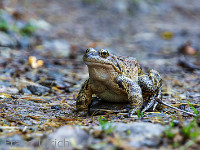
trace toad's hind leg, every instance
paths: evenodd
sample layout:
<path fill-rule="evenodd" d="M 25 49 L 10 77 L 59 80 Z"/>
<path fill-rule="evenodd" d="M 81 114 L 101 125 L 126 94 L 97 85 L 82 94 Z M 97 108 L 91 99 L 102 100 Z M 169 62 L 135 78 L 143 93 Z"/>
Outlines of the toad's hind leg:
<path fill-rule="evenodd" d="M 131 114 L 135 114 L 136 112 L 142 108 L 143 102 L 142 92 L 140 87 L 137 82 L 133 81 L 130 79 L 124 76 L 119 76 L 116 82 L 118 84 L 119 88 L 120 88 L 126 91 L 127 93 L 129 102 L 131 106 L 131 109 L 129 113 Z"/>
<path fill-rule="evenodd" d="M 143 110 L 141 111 L 144 112 L 153 106 L 153 111 L 154 111 L 157 105 L 157 102 L 153 99 L 156 97 L 161 98 L 161 92 L 162 80 L 160 75 L 157 71 L 152 69 L 151 71 L 150 69 L 149 75 L 143 75 L 139 76 L 138 81 L 139 84 L 142 89 L 142 93 L 144 97 L 149 98 L 150 100 Z"/>
<path fill-rule="evenodd" d="M 150 100 L 144 108 L 143 110 L 142 108 L 142 113 L 151 108 L 152 107 L 154 108 L 152 110 L 154 111 L 158 103 L 159 102 L 155 101 L 155 97 L 160 98 L 161 98 L 161 86 L 158 91 L 158 92 L 155 93 L 153 97 L 150 98 Z"/>
<path fill-rule="evenodd" d="M 79 114 L 82 116 L 87 115 L 89 109 L 90 103 L 91 105 L 92 95 L 92 91 L 89 83 L 89 79 L 87 80 L 86 80 L 82 86 L 77 98 L 76 103 L 76 108 L 78 112 L 79 110 Z"/>
<path fill-rule="evenodd" d="M 144 95 L 150 94 L 151 95 L 155 93 L 156 93 L 156 91 L 160 88 L 162 84 L 162 80 L 160 75 L 157 71 L 152 69 L 151 71 L 150 69 L 149 75 L 140 75 L 138 78 L 138 83 L 140 86 Z"/>

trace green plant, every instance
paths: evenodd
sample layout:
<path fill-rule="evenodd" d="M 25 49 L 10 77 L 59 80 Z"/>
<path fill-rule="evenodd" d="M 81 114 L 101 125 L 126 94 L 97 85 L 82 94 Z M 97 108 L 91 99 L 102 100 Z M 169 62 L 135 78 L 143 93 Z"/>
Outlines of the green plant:
<path fill-rule="evenodd" d="M 23 36 L 27 36 L 25 35 L 30 36 L 37 30 L 37 26 L 35 26 L 28 22 L 21 30 L 20 28 L 20 34 Z"/>
<path fill-rule="evenodd" d="M 8 24 L 5 19 L 2 18 L 2 10 L 0 10 L 0 30 L 4 32 L 8 32 L 9 28 Z"/>
<path fill-rule="evenodd" d="M 8 24 L 7 23 L 4 19 L 0 18 L 0 30 L 4 32 L 8 32 L 9 28 Z"/>
<path fill-rule="evenodd" d="M 165 128 L 164 132 L 168 139 L 169 138 L 173 138 L 175 136 L 175 132 L 174 134 L 172 130 L 174 126 L 173 120 L 169 123 L 169 127 L 165 127 Z"/>
<path fill-rule="evenodd" d="M 143 112 L 141 112 L 138 108 L 137 113 L 138 120 L 139 118 L 140 120 L 143 116 Z"/>
<path fill-rule="evenodd" d="M 188 100 L 188 103 L 189 105 L 197 116 L 198 117 L 194 117 L 192 121 L 187 125 L 182 127 L 182 132 L 186 138 L 192 139 L 196 139 L 199 134 L 200 136 L 200 127 L 199 129 L 198 124 L 197 122 L 200 117 L 198 112 L 190 102 Z"/>
<path fill-rule="evenodd" d="M 29 21 L 26 23 L 25 24 L 23 27 L 19 27 L 15 24 L 17 24 L 16 22 L 10 23 L 6 22 L 8 21 L 2 17 L 2 11 L 0 8 L 0 30 L 7 33 L 10 31 L 10 32 L 14 32 L 23 36 L 29 36 L 33 35 L 33 34 L 38 28 L 37 26 L 30 23 L 30 21 Z"/>
<path fill-rule="evenodd" d="M 116 126 L 113 126 L 112 121 L 111 122 L 107 122 L 109 121 L 104 117 L 99 117 L 98 120 L 103 132 L 106 132 L 104 133 L 109 134 L 113 132 L 116 128 Z"/>
<path fill-rule="evenodd" d="M 184 144 L 184 147 L 191 147 L 193 145 L 197 142 L 198 142 L 198 138 L 200 134 L 200 128 L 198 123 L 200 118 L 198 111 L 188 102 L 189 105 L 193 110 L 197 116 L 192 119 L 189 124 L 185 124 L 181 125 L 178 127 L 174 127 L 174 123 L 172 122 L 173 120 L 170 122 L 168 127 L 166 127 L 164 132 L 166 137 L 167 137 L 172 145 L 173 148 L 178 148 L 178 146 L 181 150 L 183 147 L 183 146 L 180 145 L 181 143 Z M 181 137 L 183 138 L 180 138 Z"/>
<path fill-rule="evenodd" d="M 194 119 L 190 122 L 191 123 L 186 126 L 184 126 L 183 125 L 182 130 L 183 133 L 186 138 L 196 138 L 197 136 L 198 127 L 196 121 L 196 119 Z"/>
<path fill-rule="evenodd" d="M 188 101 L 187 102 L 194 112 L 198 117 L 199 114 L 197 110 L 196 110 L 192 104 Z"/>

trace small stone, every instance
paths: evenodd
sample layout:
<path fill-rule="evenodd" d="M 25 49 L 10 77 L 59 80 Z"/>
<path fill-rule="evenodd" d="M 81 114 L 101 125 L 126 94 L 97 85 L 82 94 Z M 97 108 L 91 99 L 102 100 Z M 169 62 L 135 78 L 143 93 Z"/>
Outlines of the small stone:
<path fill-rule="evenodd" d="M 35 94 L 36 95 L 43 95 L 47 94 L 50 90 L 50 88 L 39 85 L 29 85 L 28 84 L 27 89 L 31 91 L 31 93 Z"/>
<path fill-rule="evenodd" d="M 0 31 L 0 45 L 3 46 L 13 47 L 17 45 L 15 40 L 11 38 L 8 34 L 5 33 Z"/>
<path fill-rule="evenodd" d="M 147 41 L 151 41 L 151 40 L 156 38 L 156 34 L 155 33 L 147 32 L 142 33 L 144 32 L 135 34 L 133 38 L 134 38 L 134 42 Z"/>
<path fill-rule="evenodd" d="M 35 26 L 40 29 L 48 31 L 50 29 L 51 25 L 47 22 L 44 20 L 39 20 L 31 19 L 30 22 L 31 25 Z"/>
<path fill-rule="evenodd" d="M 12 87 L 0 86 L 0 93 L 14 94 L 18 94 L 19 90 L 15 87 Z"/>
<path fill-rule="evenodd" d="M 27 88 L 32 94 L 39 95 L 43 95 L 48 94 L 48 93 L 50 90 L 50 88 L 43 86 L 37 83 L 30 82 L 26 80 L 20 80 L 18 84 L 19 84 L 18 87 L 23 89 L 23 88 Z M 25 89 L 24 89 L 26 93 L 27 92 L 29 92 Z"/>
<path fill-rule="evenodd" d="M 64 40 L 60 39 L 61 40 L 46 41 L 44 41 L 43 45 L 45 49 L 47 49 L 52 56 L 57 57 L 68 57 L 70 53 L 70 45 L 66 42 L 68 41 Z"/>
<path fill-rule="evenodd" d="M 128 5 L 129 5 L 127 0 L 122 0 L 124 1 L 118 0 L 113 4 L 113 9 L 117 12 L 126 14 L 128 11 Z"/>
<path fill-rule="evenodd" d="M 188 41 L 182 45 L 178 48 L 178 52 L 182 54 L 189 55 L 195 55 L 197 53 L 196 49 L 194 49 L 191 45 L 191 41 Z"/>
<path fill-rule="evenodd" d="M 53 105 L 52 104 L 51 109 L 60 110 L 61 108 L 61 106 L 59 105 Z"/>
<path fill-rule="evenodd" d="M 20 92 L 23 94 L 32 94 L 32 92 L 26 88 L 22 88 Z"/>
<path fill-rule="evenodd" d="M 55 81 L 53 80 L 43 80 L 45 81 L 41 81 L 40 84 L 44 86 L 49 87 L 56 86 Z"/>
<path fill-rule="evenodd" d="M 0 56 L 4 58 L 10 58 L 11 56 L 12 50 L 10 48 L 4 47 L 0 47 Z"/>
<path fill-rule="evenodd" d="M 34 82 L 40 79 L 39 78 L 39 77 L 33 73 L 31 72 L 27 72 L 25 76 L 27 77 L 25 78 Z"/>
<path fill-rule="evenodd" d="M 31 37 L 25 36 L 19 36 L 17 40 L 18 42 L 18 46 L 21 48 L 26 48 L 31 46 L 32 44 L 33 39 L 29 38 Z"/>

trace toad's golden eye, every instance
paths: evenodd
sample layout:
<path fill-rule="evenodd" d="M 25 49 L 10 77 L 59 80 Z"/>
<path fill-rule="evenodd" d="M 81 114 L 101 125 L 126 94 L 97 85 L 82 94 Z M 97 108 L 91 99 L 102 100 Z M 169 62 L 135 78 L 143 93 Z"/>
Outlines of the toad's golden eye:
<path fill-rule="evenodd" d="M 103 49 L 102 48 L 99 52 L 99 54 L 100 56 L 105 58 L 109 56 L 109 52 L 107 50 Z"/>
<path fill-rule="evenodd" d="M 90 48 L 86 49 L 86 53 L 87 53 L 91 50 L 89 49 Z"/>

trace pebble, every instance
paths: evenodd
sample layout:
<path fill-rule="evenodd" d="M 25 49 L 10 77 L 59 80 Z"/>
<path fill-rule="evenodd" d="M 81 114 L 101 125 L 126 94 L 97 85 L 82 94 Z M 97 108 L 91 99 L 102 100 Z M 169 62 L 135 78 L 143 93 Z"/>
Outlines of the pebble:
<path fill-rule="evenodd" d="M 0 88 L 0 93 L 13 94 L 18 94 L 19 90 L 15 87 L 7 87 L 3 85 L 1 85 Z"/>
<path fill-rule="evenodd" d="M 49 53 L 54 57 L 68 57 L 70 53 L 70 46 L 67 41 L 62 39 L 57 39 L 59 40 L 45 41 L 43 43 L 44 48 L 48 50 L 48 54 Z"/>
<path fill-rule="evenodd" d="M 10 48 L 6 47 L 0 47 L 0 56 L 4 58 L 10 58 L 12 53 L 12 50 Z"/>
<path fill-rule="evenodd" d="M 28 84 L 27 89 L 31 91 L 32 94 L 39 95 L 44 95 L 50 91 L 50 88 L 39 85 L 29 85 Z"/>
<path fill-rule="evenodd" d="M 9 36 L 9 35 L 5 33 L 0 31 L 0 45 L 3 46 L 13 47 L 17 45 L 16 41 Z"/>
<path fill-rule="evenodd" d="M 20 92 L 23 94 L 32 94 L 32 92 L 26 88 L 22 88 Z"/>

